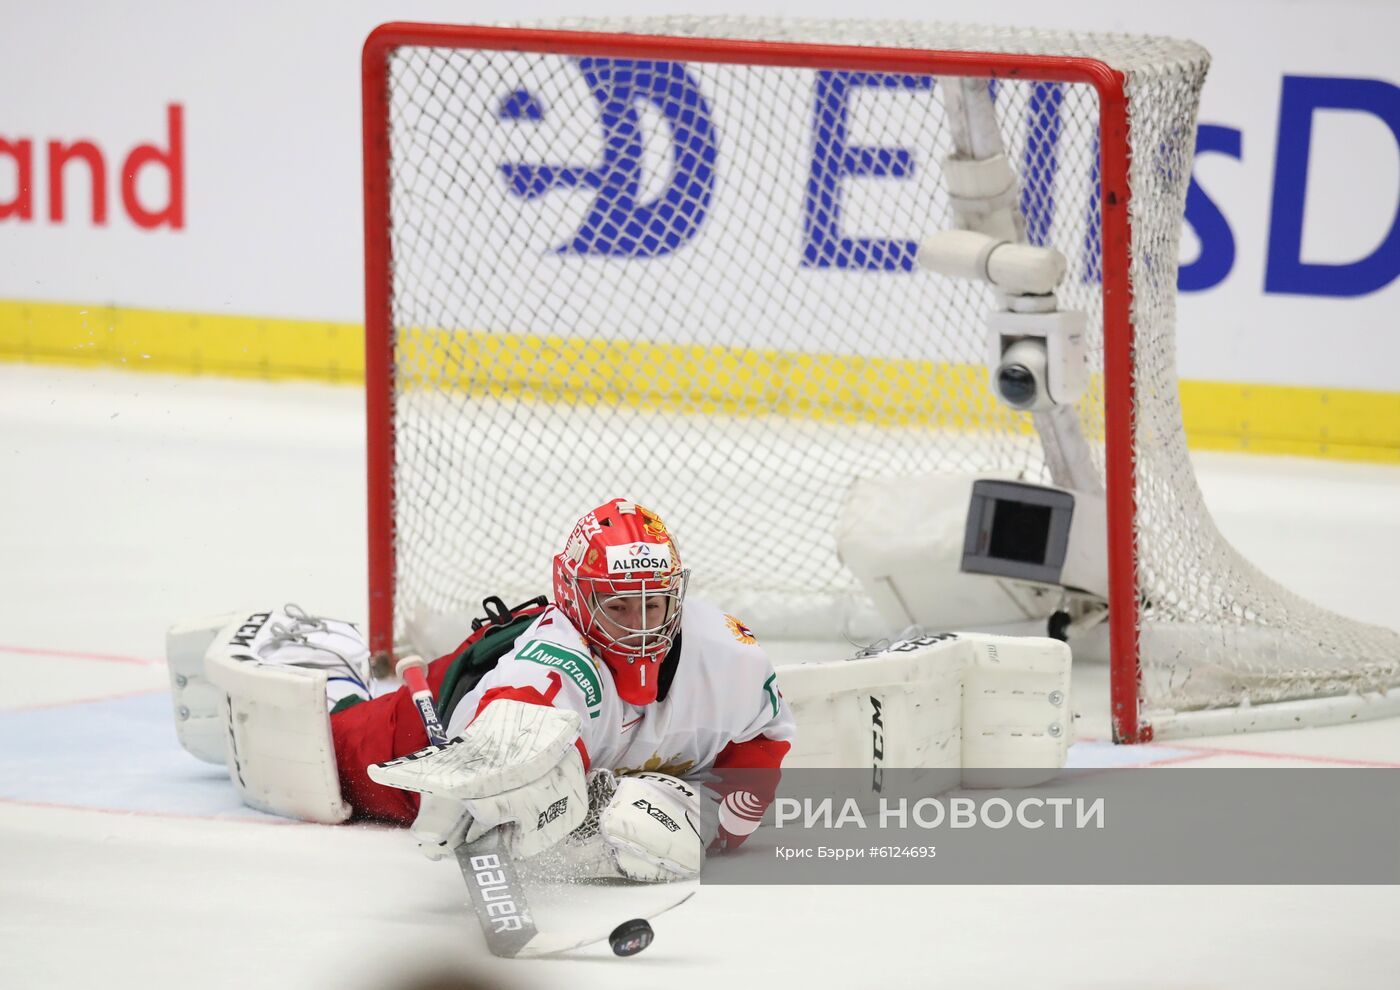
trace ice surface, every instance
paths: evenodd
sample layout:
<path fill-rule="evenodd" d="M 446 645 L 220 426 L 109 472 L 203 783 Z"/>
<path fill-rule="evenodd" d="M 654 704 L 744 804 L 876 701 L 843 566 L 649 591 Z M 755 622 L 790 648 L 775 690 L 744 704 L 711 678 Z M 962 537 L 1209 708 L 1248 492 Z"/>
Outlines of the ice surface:
<path fill-rule="evenodd" d="M 368 826 L 330 828 L 283 821 L 240 807 L 219 771 L 184 754 L 175 743 L 161 658 L 164 628 L 175 620 L 292 600 L 323 613 L 362 619 L 365 568 L 362 398 L 357 390 L 0 365 L 0 846 L 0 987 L 399 987 L 423 967 L 446 966 L 514 987 L 908 986 L 1081 988 L 1390 986 L 1400 894 L 1394 888 L 1240 887 L 710 887 L 656 923 L 657 943 L 635 959 L 615 960 L 604 944 L 563 959 L 510 963 L 489 958 L 454 867 L 423 861 L 401 830 Z M 1211 454 L 1197 459 L 1205 493 L 1225 532 L 1255 562 L 1318 602 L 1364 620 L 1394 625 L 1400 553 L 1400 468 Z M 1075 765 L 1400 765 L 1400 720 L 1143 747 L 1110 747 L 1107 738 L 1106 671 L 1091 667 L 1075 672 L 1081 738 L 1071 755 Z M 591 887 L 541 897 L 538 910 L 558 922 L 642 914 L 658 893 Z M 813 645 L 774 647 L 783 660 L 810 654 Z"/>

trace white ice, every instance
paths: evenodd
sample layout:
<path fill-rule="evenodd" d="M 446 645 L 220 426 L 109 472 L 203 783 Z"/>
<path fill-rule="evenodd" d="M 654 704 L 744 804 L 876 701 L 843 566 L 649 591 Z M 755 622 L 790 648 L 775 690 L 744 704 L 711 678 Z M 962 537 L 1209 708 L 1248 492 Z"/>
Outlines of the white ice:
<path fill-rule="evenodd" d="M 657 943 L 640 957 L 618 961 L 601 945 L 561 960 L 513 962 L 490 959 L 453 867 L 422 860 L 399 829 L 291 824 L 239 807 L 221 772 L 179 751 L 170 725 L 162 649 L 164 627 L 176 620 L 293 600 L 321 613 L 360 619 L 365 611 L 364 468 L 361 394 L 356 388 L 244 382 L 0 365 L 0 972 L 0 987 L 401 987 L 409 974 L 439 964 L 516 987 L 888 986 L 1092 988 L 1393 986 L 1400 898 L 1395 887 L 1005 887 L 704 887 L 691 902 L 656 922 Z M 1310 598 L 1356 618 L 1394 626 L 1400 552 L 1400 468 L 1263 457 L 1208 455 L 1196 459 L 1206 497 L 1224 532 L 1254 562 Z M 1105 672 L 1076 671 L 1080 763 L 1400 767 L 1400 720 L 1131 748 L 1108 746 Z M 593 892 L 578 910 L 619 918 L 642 911 L 624 893 Z"/>

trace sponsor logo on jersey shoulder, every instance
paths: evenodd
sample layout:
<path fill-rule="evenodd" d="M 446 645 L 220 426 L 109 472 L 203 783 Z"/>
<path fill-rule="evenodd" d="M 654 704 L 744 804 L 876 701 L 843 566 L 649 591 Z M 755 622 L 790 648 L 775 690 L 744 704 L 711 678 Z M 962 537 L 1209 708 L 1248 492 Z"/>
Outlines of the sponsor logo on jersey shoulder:
<path fill-rule="evenodd" d="M 729 630 L 740 643 L 750 645 L 756 643 L 756 638 L 748 627 L 735 616 L 726 614 L 724 618 Z"/>
<path fill-rule="evenodd" d="M 672 569 L 672 558 L 669 544 L 661 543 L 632 543 L 619 546 L 610 546 L 606 548 L 608 569 L 608 573 L 622 575 L 646 571 L 666 572 Z"/>
<path fill-rule="evenodd" d="M 602 696 L 602 686 L 597 672 L 592 664 L 583 656 L 557 644 L 533 639 L 517 652 L 516 659 L 528 661 L 557 669 L 583 691 L 590 718 L 598 718 Z"/>

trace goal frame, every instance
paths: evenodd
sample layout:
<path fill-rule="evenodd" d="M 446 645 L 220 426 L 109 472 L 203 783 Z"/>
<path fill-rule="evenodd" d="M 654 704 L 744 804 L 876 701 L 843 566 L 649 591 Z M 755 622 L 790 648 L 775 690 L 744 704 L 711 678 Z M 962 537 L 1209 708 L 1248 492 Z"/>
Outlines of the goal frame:
<path fill-rule="evenodd" d="M 1150 742 L 1153 730 L 1140 716 L 1137 571 L 1135 522 L 1133 325 L 1132 316 L 1128 104 L 1123 73 L 1093 58 L 602 33 L 582 31 L 395 22 L 374 29 L 362 50 L 362 99 L 365 279 L 365 353 L 368 538 L 369 636 L 371 652 L 392 653 L 396 567 L 394 541 L 395 452 L 395 381 L 390 204 L 389 76 L 391 55 L 399 47 L 448 47 L 575 56 L 588 55 L 797 68 L 1016 79 L 1085 84 L 1095 88 L 1099 102 L 1105 451 L 1111 722 L 1117 743 Z"/>

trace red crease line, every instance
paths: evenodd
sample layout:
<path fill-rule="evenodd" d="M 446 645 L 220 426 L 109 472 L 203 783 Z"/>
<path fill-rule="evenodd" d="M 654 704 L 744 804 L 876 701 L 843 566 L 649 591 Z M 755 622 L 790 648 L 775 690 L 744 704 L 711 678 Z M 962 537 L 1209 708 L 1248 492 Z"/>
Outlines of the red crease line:
<path fill-rule="evenodd" d="M 0 709 L 0 718 L 9 713 L 61 708 L 103 702 L 166 692 L 165 688 L 149 688 L 89 697 L 73 698 Z"/>
<path fill-rule="evenodd" d="M 81 811 L 131 817 L 228 822 L 244 824 L 288 826 L 316 824 L 288 818 L 258 818 L 229 814 L 200 815 L 196 814 L 121 809 L 38 801 L 0 797 L 0 804 L 4 804 L 52 810 Z"/>
<path fill-rule="evenodd" d="M 1251 757 L 1268 760 L 1307 762 L 1367 768 L 1400 768 L 1400 762 L 1370 760 L 1358 758 L 1326 756 L 1265 750 L 1255 750 L 1201 746 L 1169 740 L 1161 743 L 1142 744 L 1142 748 L 1148 752 L 1156 748 L 1185 751 L 1199 756 L 1177 758 L 1169 757 L 1162 760 L 1151 760 L 1126 766 L 1138 767 L 1169 764 L 1173 762 L 1190 762 L 1212 756 L 1228 756 Z M 1107 739 L 1089 738 L 1078 738 L 1075 743 L 1108 743 Z"/>
<path fill-rule="evenodd" d="M 120 655 L 57 650 L 41 648 L 14 646 L 0 644 L 0 653 L 8 653 L 18 655 L 40 656 L 63 659 L 91 660 L 95 661 L 121 663 L 143 666 L 153 666 L 164 665 L 164 660 Z"/>
<path fill-rule="evenodd" d="M 1336 757 L 1307 754 L 1195 746 L 1176 743 L 1167 743 L 1168 747 L 1213 756 L 1217 755 L 1226 756 L 1255 757 L 1263 759 L 1303 761 L 1344 766 L 1379 768 L 1400 768 L 1400 762 L 1382 761 L 1343 757 Z"/>

